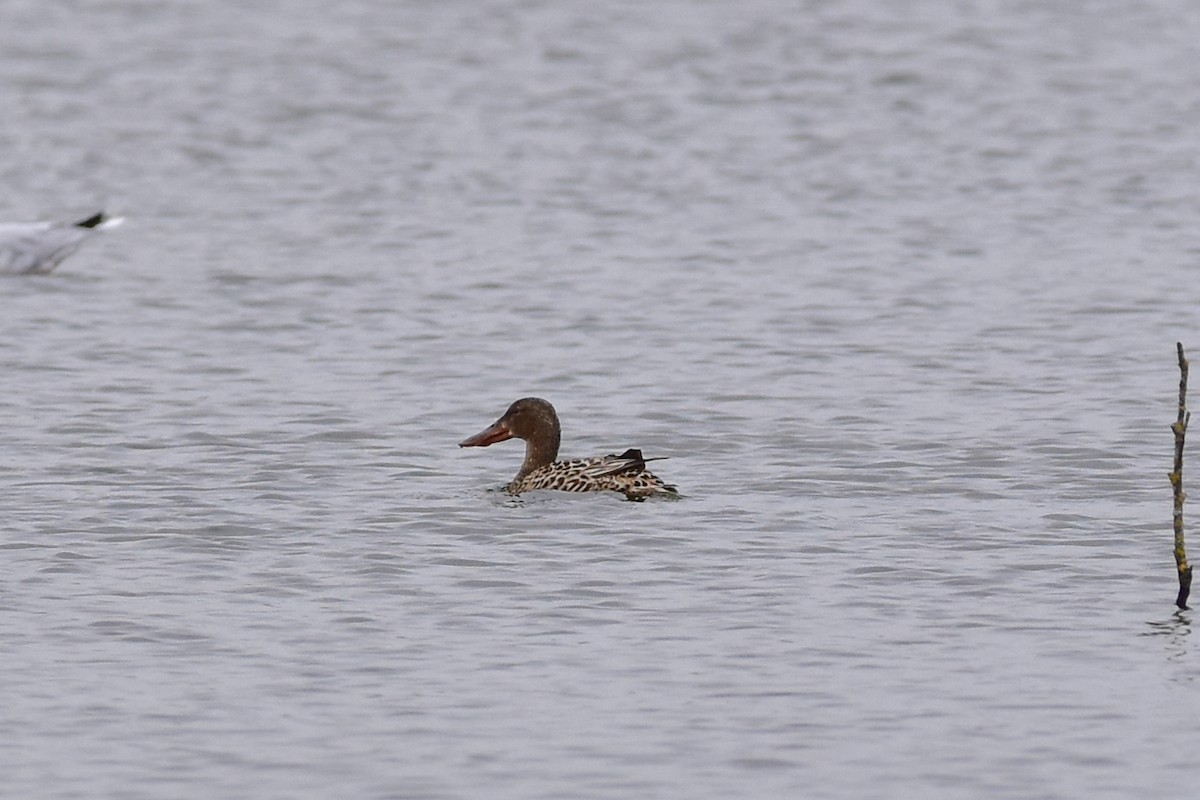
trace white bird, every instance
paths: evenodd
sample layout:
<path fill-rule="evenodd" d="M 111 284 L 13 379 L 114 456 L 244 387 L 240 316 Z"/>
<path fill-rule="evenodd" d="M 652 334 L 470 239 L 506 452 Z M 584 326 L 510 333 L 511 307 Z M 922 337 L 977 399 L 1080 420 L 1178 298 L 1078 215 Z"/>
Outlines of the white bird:
<path fill-rule="evenodd" d="M 121 217 L 109 217 L 101 212 L 80 221 L 70 222 L 0 223 L 0 273 L 17 274 L 43 274 L 51 272 L 84 241 L 99 232 L 115 227 L 125 220 Z"/>

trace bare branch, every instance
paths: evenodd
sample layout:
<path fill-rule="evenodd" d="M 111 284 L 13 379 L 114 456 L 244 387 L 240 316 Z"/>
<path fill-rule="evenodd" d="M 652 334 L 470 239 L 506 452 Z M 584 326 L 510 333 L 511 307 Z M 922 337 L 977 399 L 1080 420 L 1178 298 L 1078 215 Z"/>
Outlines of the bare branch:
<path fill-rule="evenodd" d="M 1186 406 L 1186 397 L 1188 370 L 1188 364 L 1182 343 L 1177 343 L 1178 362 L 1181 376 L 1180 381 L 1177 421 L 1171 426 L 1175 439 L 1175 449 L 1174 468 L 1169 477 L 1173 489 L 1174 501 L 1173 517 L 1174 537 L 1174 554 L 1178 572 L 1179 588 L 1176 604 L 1180 609 L 1186 609 L 1191 585 L 1192 569 L 1187 560 L 1184 540 L 1183 505 L 1186 499 L 1186 494 L 1183 487 L 1183 456 L 1185 436 L 1190 416 Z"/>

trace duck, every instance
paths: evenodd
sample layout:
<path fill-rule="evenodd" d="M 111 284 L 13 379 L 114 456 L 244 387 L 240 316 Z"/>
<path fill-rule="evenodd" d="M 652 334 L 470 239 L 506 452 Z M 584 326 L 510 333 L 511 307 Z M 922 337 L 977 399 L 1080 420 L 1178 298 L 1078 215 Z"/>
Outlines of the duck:
<path fill-rule="evenodd" d="M 102 211 L 81 220 L 60 222 L 0 223 L 0 273 L 15 274 L 45 274 L 51 272 L 86 240 L 99 232 L 118 226 L 125 220 L 121 217 L 110 217 Z"/>
<path fill-rule="evenodd" d="M 523 439 L 526 444 L 525 458 L 515 478 L 505 486 L 505 491 L 514 495 L 537 489 L 548 489 L 574 492 L 597 491 L 616 491 L 633 501 L 640 501 L 653 496 L 679 498 L 678 489 L 646 470 L 647 460 L 639 449 L 628 449 L 622 453 L 574 460 L 557 460 L 561 437 L 561 426 L 553 405 L 543 398 L 527 397 L 513 402 L 497 421 L 479 433 L 460 442 L 459 447 L 484 447 L 513 438 Z"/>

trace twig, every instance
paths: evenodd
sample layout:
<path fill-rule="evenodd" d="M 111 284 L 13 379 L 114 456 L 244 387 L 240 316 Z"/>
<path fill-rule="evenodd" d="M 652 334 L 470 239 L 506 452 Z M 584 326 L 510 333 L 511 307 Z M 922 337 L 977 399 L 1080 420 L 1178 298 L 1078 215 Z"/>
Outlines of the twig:
<path fill-rule="evenodd" d="M 1183 507 L 1186 497 L 1183 487 L 1183 455 L 1185 436 L 1190 416 L 1186 406 L 1186 397 L 1188 370 L 1188 364 L 1182 343 L 1177 343 L 1178 360 L 1181 377 L 1179 391 L 1178 414 L 1177 421 L 1170 426 L 1174 433 L 1175 443 L 1174 469 L 1169 475 L 1174 497 L 1173 519 L 1174 535 L 1174 554 L 1178 572 L 1179 588 L 1176 604 L 1180 609 L 1188 609 L 1187 602 L 1189 595 L 1192 576 L 1192 569 L 1187 560 L 1184 540 Z"/>

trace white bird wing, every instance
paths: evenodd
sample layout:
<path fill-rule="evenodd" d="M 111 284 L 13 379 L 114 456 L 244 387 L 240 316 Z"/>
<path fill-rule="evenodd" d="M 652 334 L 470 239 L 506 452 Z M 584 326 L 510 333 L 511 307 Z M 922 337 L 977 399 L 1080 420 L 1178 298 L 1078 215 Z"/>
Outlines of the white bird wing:
<path fill-rule="evenodd" d="M 81 243 L 99 231 L 112 227 L 122 222 L 123 218 L 109 218 L 87 227 L 74 223 L 14 223 L 0 224 L 0 273 L 42 273 L 51 271 L 66 257 L 76 250 Z"/>

